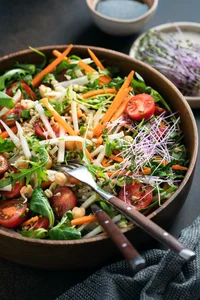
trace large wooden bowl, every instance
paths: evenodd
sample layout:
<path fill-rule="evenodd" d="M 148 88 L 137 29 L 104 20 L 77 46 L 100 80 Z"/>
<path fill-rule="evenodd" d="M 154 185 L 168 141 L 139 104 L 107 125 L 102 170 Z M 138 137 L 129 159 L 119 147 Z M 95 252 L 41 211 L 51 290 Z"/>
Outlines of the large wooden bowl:
<path fill-rule="evenodd" d="M 119 252 L 109 238 L 101 237 L 71 241 L 59 241 L 39 240 L 22 237 L 19 233 L 0 227 L 0 257 L 22 264 L 42 268 L 67 269 L 75 269 L 95 267 L 109 263 L 121 257 Z M 105 65 L 119 66 L 121 70 L 121 75 L 127 75 L 132 69 L 138 72 L 144 78 L 146 83 L 152 87 L 160 93 L 170 105 L 174 111 L 178 111 L 181 118 L 181 127 L 184 133 L 185 141 L 190 162 L 187 173 L 179 188 L 169 200 L 148 216 L 163 227 L 167 227 L 172 221 L 184 202 L 190 189 L 197 157 L 198 145 L 198 139 L 196 123 L 191 110 L 189 106 L 182 95 L 171 82 L 158 72 L 149 66 L 126 55 L 120 53 L 105 49 L 90 47 L 96 54 L 99 58 L 104 60 Z M 29 50 L 25 50 L 2 58 L 0 61 L 1 73 L 12 67 L 15 62 L 39 63 L 41 58 L 35 53 Z M 150 237 L 139 228 L 129 229 L 125 230 L 127 236 L 138 249 L 149 247 Z M 88 57 L 87 46 L 74 46 L 72 52 L 83 58 Z M 38 49 L 42 51 L 49 57 L 52 57 L 52 50 L 57 49 L 62 51 L 68 46 L 51 46 Z"/>

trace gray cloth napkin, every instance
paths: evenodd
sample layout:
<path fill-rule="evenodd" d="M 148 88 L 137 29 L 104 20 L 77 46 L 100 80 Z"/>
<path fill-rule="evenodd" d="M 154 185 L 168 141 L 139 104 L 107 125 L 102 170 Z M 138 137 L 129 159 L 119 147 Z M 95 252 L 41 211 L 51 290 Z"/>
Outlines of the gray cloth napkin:
<path fill-rule="evenodd" d="M 182 231 L 179 240 L 187 247 L 196 252 L 196 258 L 190 262 L 186 262 L 180 257 L 171 251 L 157 250 L 151 250 L 147 251 L 142 254 L 146 261 L 147 267 L 135 274 L 125 261 L 121 261 L 105 267 L 91 276 L 83 282 L 70 289 L 57 299 L 60 300 L 64 300 L 68 299 L 73 300 L 131 300 L 135 300 L 139 299 L 144 300 L 200 300 L 200 217 L 198 217 L 191 226 Z"/>

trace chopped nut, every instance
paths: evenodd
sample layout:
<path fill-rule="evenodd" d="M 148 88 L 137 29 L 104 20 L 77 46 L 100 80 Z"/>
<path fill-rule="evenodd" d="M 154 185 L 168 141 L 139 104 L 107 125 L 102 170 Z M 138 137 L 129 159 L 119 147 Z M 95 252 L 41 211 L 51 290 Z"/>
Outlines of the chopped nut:
<path fill-rule="evenodd" d="M 23 159 L 25 158 L 21 157 L 12 165 L 15 167 L 19 169 L 27 169 L 29 166 L 29 162 Z"/>
<path fill-rule="evenodd" d="M 55 181 L 58 185 L 63 186 L 67 183 L 67 179 L 66 175 L 62 174 L 64 173 L 59 172 L 55 174 Z"/>
<path fill-rule="evenodd" d="M 44 192 L 47 197 L 47 198 L 51 198 L 53 195 L 52 191 L 50 189 L 46 189 Z"/>
<path fill-rule="evenodd" d="M 21 196 L 26 199 L 27 198 L 31 198 L 33 191 L 33 189 L 31 185 L 27 185 L 27 186 L 22 187 L 20 191 Z"/>
<path fill-rule="evenodd" d="M 49 157 L 49 158 L 46 164 L 46 166 L 45 166 L 47 170 L 50 169 L 51 169 L 52 165 L 52 160 L 50 156 Z"/>
<path fill-rule="evenodd" d="M 85 216 L 85 208 L 83 207 L 74 207 L 72 210 L 72 214 L 74 219 L 77 218 Z"/>

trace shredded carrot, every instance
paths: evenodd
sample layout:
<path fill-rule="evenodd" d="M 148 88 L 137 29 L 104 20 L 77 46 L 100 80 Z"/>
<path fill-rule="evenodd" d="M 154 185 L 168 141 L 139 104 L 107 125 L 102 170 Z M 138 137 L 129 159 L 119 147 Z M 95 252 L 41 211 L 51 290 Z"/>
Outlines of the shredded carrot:
<path fill-rule="evenodd" d="M 53 71 L 53 70 L 65 57 L 66 56 L 68 55 L 71 50 L 73 46 L 72 43 L 62 54 L 51 63 L 44 69 L 38 74 L 36 76 L 32 81 L 32 84 L 35 88 L 35 86 L 39 86 L 38 85 L 42 79 L 44 75 L 45 75 Z"/>
<path fill-rule="evenodd" d="M 172 165 L 172 170 L 179 171 L 187 171 L 188 169 L 189 168 L 176 164 L 174 165 Z M 163 165 L 167 165 L 169 162 L 165 160 L 163 162 L 161 158 L 156 158 L 156 161 L 162 161 L 162 162 Z"/>
<path fill-rule="evenodd" d="M 86 223 L 90 223 L 91 222 L 96 221 L 96 217 L 93 215 L 88 215 L 90 216 L 85 216 L 81 217 L 71 220 L 71 225 L 73 226 L 82 224 Z"/>
<path fill-rule="evenodd" d="M 83 116 L 83 113 L 81 109 L 79 109 L 81 108 L 77 109 L 77 117 L 80 118 Z"/>
<path fill-rule="evenodd" d="M 95 54 L 94 53 L 94 52 L 89 49 L 88 50 L 88 51 L 92 59 L 98 68 L 103 71 L 104 70 L 105 70 L 104 66 L 102 64 Z M 111 80 L 111 77 L 107 75 L 108 76 L 106 76 L 109 81 L 108 82 L 112 81 Z"/>
<path fill-rule="evenodd" d="M 39 186 L 43 189 L 44 189 L 50 186 L 52 182 L 50 181 L 42 181 L 41 185 Z"/>
<path fill-rule="evenodd" d="M 106 126 L 106 123 L 109 122 L 113 115 L 117 110 L 120 105 L 127 96 L 132 88 L 130 86 L 129 88 L 127 87 L 124 88 L 127 84 L 128 81 L 130 84 L 131 79 L 133 76 L 133 72 L 131 72 L 127 78 L 123 85 L 120 89 L 112 103 L 109 107 L 101 122 L 94 128 L 94 134 L 98 137 L 100 136 L 103 130 Z"/>
<path fill-rule="evenodd" d="M 4 139 L 8 137 L 9 137 L 9 135 L 7 131 L 5 131 L 0 134 L 0 138 Z M 9 128 L 11 129 L 13 133 L 17 133 L 17 127 L 16 126 Z"/>
<path fill-rule="evenodd" d="M 98 147 L 103 143 L 103 139 L 102 136 L 99 136 L 96 143 L 96 147 Z"/>
<path fill-rule="evenodd" d="M 111 119 L 111 121 L 114 121 L 121 117 L 121 116 L 124 112 L 126 108 L 127 104 L 129 101 L 131 97 L 132 96 L 128 96 L 121 104 L 118 108 L 116 112 L 114 114 Z"/>
<path fill-rule="evenodd" d="M 143 175 L 141 174 L 147 175 L 151 174 L 151 168 L 147 167 L 146 167 L 141 171 L 139 171 L 139 175 Z"/>
<path fill-rule="evenodd" d="M 186 167 L 182 166 L 175 164 L 177 165 L 173 165 L 172 168 L 172 170 L 182 171 L 186 171 L 189 169 Z"/>
<path fill-rule="evenodd" d="M 125 170 L 123 171 L 110 171 L 105 173 L 109 176 L 107 177 L 116 176 L 120 176 L 118 175 L 123 176 L 124 175 L 131 176 L 133 173 L 129 171 Z"/>
<path fill-rule="evenodd" d="M 33 217 L 21 224 L 22 227 L 27 226 L 33 224 L 37 221 L 38 221 L 39 217 L 37 216 L 35 216 Z"/>
<path fill-rule="evenodd" d="M 104 70 L 105 69 L 101 62 L 100 61 L 96 56 L 92 50 L 88 49 L 88 51 L 92 59 L 96 65 L 98 67 L 99 67 L 100 70 Z"/>
<path fill-rule="evenodd" d="M 58 57 L 62 54 L 57 50 L 53 50 L 53 52 L 52 52 L 54 56 Z M 68 57 L 64 57 L 63 61 L 64 60 L 68 61 L 66 62 L 71 62 L 71 61 Z"/>
<path fill-rule="evenodd" d="M 73 184 L 77 184 L 81 183 L 79 180 L 71 176 L 69 177 L 68 178 L 69 183 Z"/>
<path fill-rule="evenodd" d="M 78 62 L 78 65 L 84 70 L 85 70 L 86 73 L 92 73 L 97 72 L 97 71 L 85 63 L 81 60 Z M 104 76 L 100 76 L 99 78 L 101 83 L 106 84 L 110 82 L 110 79 L 108 77 Z"/>
<path fill-rule="evenodd" d="M 97 95 L 104 94 L 117 94 L 117 91 L 115 89 L 111 88 L 107 89 L 102 89 L 90 91 L 84 94 L 82 94 L 82 98 L 84 98 L 84 99 L 92 97 Z"/>
<path fill-rule="evenodd" d="M 43 104 L 51 113 L 56 121 L 63 126 L 63 127 L 67 132 L 68 133 L 73 136 L 74 136 L 78 135 L 76 133 L 71 127 L 58 113 L 52 106 L 48 101 L 48 99 L 47 98 L 43 98 L 42 100 L 41 98 L 41 101 Z"/>
<path fill-rule="evenodd" d="M 111 165 L 110 164 L 106 158 L 104 157 L 101 164 L 102 164 L 103 167 L 107 167 Z"/>
<path fill-rule="evenodd" d="M 112 154 L 112 155 L 109 156 L 109 158 L 115 161 L 120 163 L 121 162 L 123 161 L 123 158 L 119 156 L 116 156 Z"/>

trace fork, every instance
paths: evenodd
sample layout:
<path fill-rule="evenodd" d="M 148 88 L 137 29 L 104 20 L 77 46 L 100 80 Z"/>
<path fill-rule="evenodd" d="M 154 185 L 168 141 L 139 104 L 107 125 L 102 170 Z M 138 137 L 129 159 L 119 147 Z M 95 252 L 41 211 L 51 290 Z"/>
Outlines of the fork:
<path fill-rule="evenodd" d="M 183 245 L 174 237 L 151 220 L 142 214 L 129 204 L 128 204 L 104 190 L 100 188 L 94 180 L 91 173 L 88 171 L 87 167 L 83 165 L 78 161 L 74 160 L 75 161 L 68 161 L 68 165 L 64 164 L 65 165 L 54 165 L 54 169 L 61 172 L 65 173 L 71 176 L 88 185 L 96 192 L 109 204 L 116 208 L 120 213 L 124 215 L 131 221 L 136 224 L 153 237 L 161 243 L 172 250 L 176 253 L 181 257 L 187 261 L 192 260 L 196 256 L 194 252 Z"/>
<path fill-rule="evenodd" d="M 145 266 L 145 261 L 140 255 L 137 251 L 120 230 L 119 228 L 112 220 L 98 205 L 93 203 L 91 206 L 92 210 L 92 211 L 96 217 L 99 223 L 104 229 L 124 256 L 129 263 L 133 270 L 137 272 Z"/>

